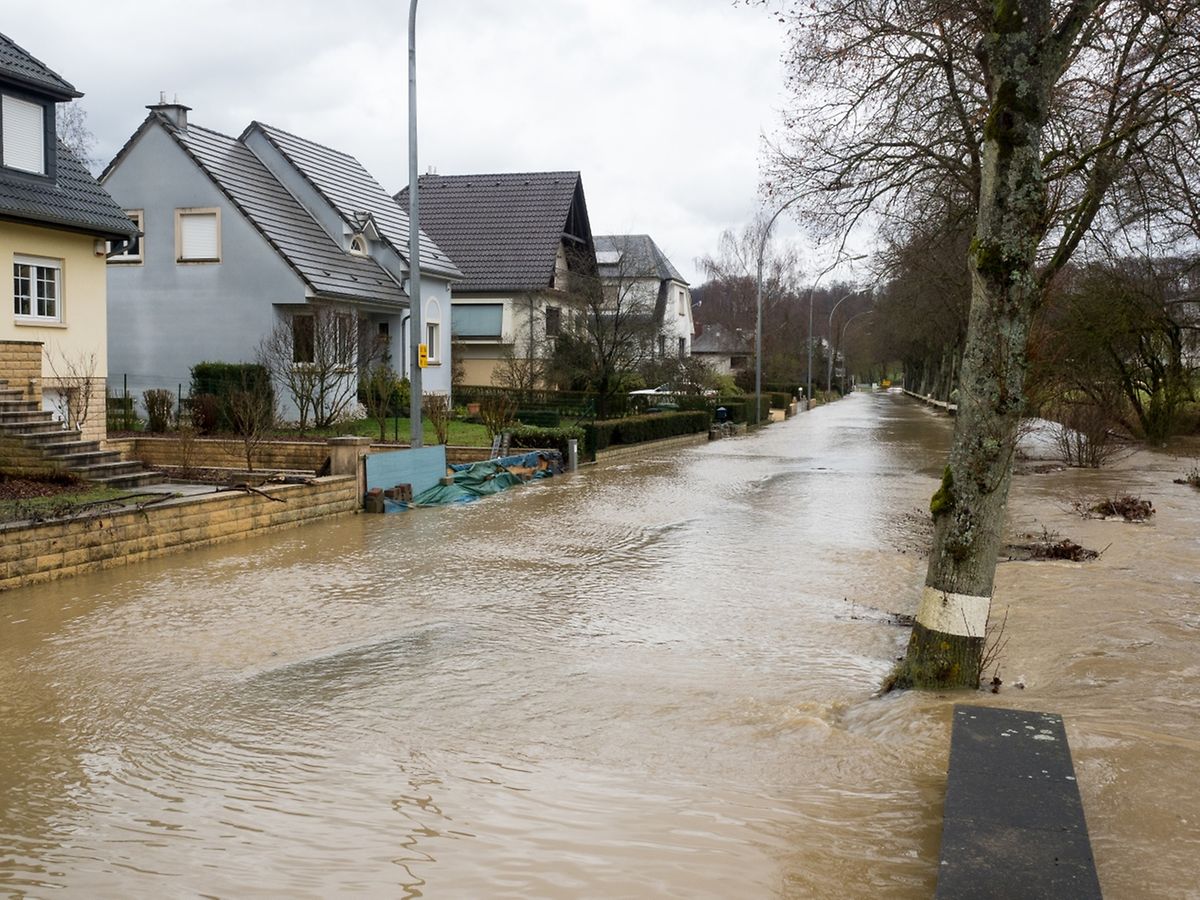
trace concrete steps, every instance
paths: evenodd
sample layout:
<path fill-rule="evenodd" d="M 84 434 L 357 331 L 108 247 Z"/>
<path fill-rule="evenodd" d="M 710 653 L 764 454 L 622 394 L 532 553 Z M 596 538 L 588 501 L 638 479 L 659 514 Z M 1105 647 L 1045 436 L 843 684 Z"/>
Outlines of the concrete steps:
<path fill-rule="evenodd" d="M 35 451 L 54 466 L 91 482 L 115 488 L 128 488 L 164 482 L 165 478 L 160 474 L 146 471 L 140 462 L 123 461 L 118 452 L 102 450 L 99 441 L 82 439 L 79 429 L 67 429 L 49 412 L 41 409 L 37 402 L 25 399 L 22 391 L 10 387 L 0 379 L 0 435 L 17 438 L 28 448 Z"/>

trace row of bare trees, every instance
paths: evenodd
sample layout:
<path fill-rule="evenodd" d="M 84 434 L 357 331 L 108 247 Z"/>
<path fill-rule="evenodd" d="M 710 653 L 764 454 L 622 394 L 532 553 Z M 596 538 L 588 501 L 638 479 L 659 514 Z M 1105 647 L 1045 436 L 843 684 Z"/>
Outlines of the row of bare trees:
<path fill-rule="evenodd" d="M 934 502 L 935 538 L 916 626 L 895 683 L 935 687 L 975 685 L 978 679 L 1019 424 L 1024 411 L 1035 317 L 1049 302 L 1072 262 L 1090 262 L 1104 245 L 1130 250 L 1118 256 L 1186 257 L 1200 235 L 1200 0 L 1026 0 L 900 3 L 890 0 L 761 0 L 788 23 L 790 108 L 771 156 L 768 189 L 776 197 L 795 196 L 795 208 L 814 233 L 838 240 L 866 221 L 914 234 L 926 229 L 930 210 L 963 210 L 969 238 L 964 253 L 970 296 L 958 372 L 958 415 L 948 467 Z"/>

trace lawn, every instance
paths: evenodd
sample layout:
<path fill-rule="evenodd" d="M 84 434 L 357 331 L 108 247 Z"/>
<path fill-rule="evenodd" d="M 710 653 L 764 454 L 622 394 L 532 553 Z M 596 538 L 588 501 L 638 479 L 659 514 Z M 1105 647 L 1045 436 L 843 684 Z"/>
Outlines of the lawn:
<path fill-rule="evenodd" d="M 24 478 L 12 478 L 0 476 L 0 522 L 7 522 L 31 520 L 35 521 L 70 516 L 90 505 L 103 503 L 135 492 L 128 489 L 116 489 L 85 483 L 65 483 L 61 481 Z"/>
<path fill-rule="evenodd" d="M 492 442 L 484 425 L 453 419 L 449 424 L 448 435 L 448 444 L 455 446 L 488 447 Z M 364 436 L 379 440 L 379 425 L 375 420 L 363 419 L 341 426 L 336 433 Z M 386 423 L 385 434 L 388 441 L 397 440 L 407 443 L 410 437 L 410 418 L 389 418 Z M 423 423 L 423 441 L 427 446 L 437 443 L 435 430 L 429 420 L 425 419 Z"/>

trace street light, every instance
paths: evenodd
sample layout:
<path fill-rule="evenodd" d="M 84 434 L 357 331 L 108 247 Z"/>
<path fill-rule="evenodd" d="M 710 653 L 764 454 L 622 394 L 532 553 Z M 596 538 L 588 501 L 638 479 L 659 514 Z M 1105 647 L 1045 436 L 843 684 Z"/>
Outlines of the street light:
<path fill-rule="evenodd" d="M 860 293 L 857 289 L 846 294 L 835 302 L 829 313 L 827 333 L 830 346 L 828 356 L 826 389 L 827 393 L 831 391 L 833 363 L 834 359 L 834 343 L 832 339 L 832 331 L 833 317 L 836 310 L 841 303 L 847 299 Z"/>
<path fill-rule="evenodd" d="M 839 345 L 844 347 L 846 332 L 850 324 L 860 317 L 867 316 L 873 313 L 875 309 L 868 309 L 858 313 L 846 320 L 841 330 L 841 335 L 839 341 Z M 843 378 L 843 395 L 846 391 L 846 377 L 847 371 L 844 367 Z"/>
<path fill-rule="evenodd" d="M 806 388 L 806 410 L 810 406 L 812 399 L 812 347 L 814 294 L 817 286 L 823 277 L 843 262 L 860 260 L 866 258 L 866 254 L 849 257 L 844 256 L 844 251 L 839 251 L 838 255 L 832 263 L 819 273 L 808 293 L 809 318 L 808 331 L 807 373 Z"/>
<path fill-rule="evenodd" d="M 755 350 L 756 361 L 755 382 L 755 424 L 760 424 L 761 404 L 761 387 L 762 365 L 761 353 L 762 335 L 762 277 L 765 246 L 774 223 L 783 212 L 800 199 L 798 195 L 788 200 L 778 208 L 764 226 L 760 240 L 757 254 L 756 299 L 756 327 Z"/>
<path fill-rule="evenodd" d="M 409 82 L 409 107 L 408 111 L 409 141 L 409 286 L 410 306 L 409 329 L 410 431 L 410 445 L 413 449 L 423 447 L 422 408 L 422 372 L 419 365 L 419 349 L 422 337 L 422 324 L 420 290 L 419 223 L 416 91 L 416 16 L 418 0 L 410 0 L 408 42 Z"/>

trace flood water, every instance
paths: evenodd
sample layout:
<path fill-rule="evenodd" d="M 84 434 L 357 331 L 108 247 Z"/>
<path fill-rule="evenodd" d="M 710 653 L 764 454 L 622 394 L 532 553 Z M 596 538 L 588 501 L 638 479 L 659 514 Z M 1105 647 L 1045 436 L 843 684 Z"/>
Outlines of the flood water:
<path fill-rule="evenodd" d="M 952 703 L 958 700 L 1063 713 L 1106 897 L 1200 897 L 1200 653 L 1200 491 L 1171 483 L 1195 462 L 1142 452 L 1111 470 L 1020 475 L 1014 485 L 1012 524 L 1018 530 L 1052 529 L 1105 553 L 1096 563 L 1006 562 L 999 569 L 996 610 L 1008 609 L 1001 694 L 871 696 L 908 637 L 885 613 L 913 612 L 925 570 L 905 515 L 926 506 L 942 469 L 951 422 L 897 395 L 857 395 L 751 435 L 584 471 L 467 506 L 343 520 L 0 595 L 0 894 L 45 897 L 929 897 L 935 881 Z M 1078 519 L 1069 501 L 1120 487 L 1152 499 L 1159 513 L 1149 526 Z"/>

